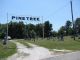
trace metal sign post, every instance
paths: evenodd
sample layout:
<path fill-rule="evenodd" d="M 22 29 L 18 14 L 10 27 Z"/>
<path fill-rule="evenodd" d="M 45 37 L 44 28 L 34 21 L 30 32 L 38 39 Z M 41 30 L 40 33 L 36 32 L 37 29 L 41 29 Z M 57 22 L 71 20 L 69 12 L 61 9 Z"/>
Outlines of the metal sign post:
<path fill-rule="evenodd" d="M 18 20 L 24 21 L 25 20 L 25 23 L 28 24 L 26 23 L 26 19 L 27 21 L 40 21 L 40 18 L 39 17 L 35 17 L 35 16 L 11 16 L 11 18 L 12 20 L 17 20 L 18 21 Z M 43 24 L 42 26 L 42 29 L 43 29 L 42 31 L 43 31 L 42 35 L 43 35 L 43 38 L 44 38 L 44 24 L 43 24 L 43 17 L 42 17 L 42 24 Z M 26 37 L 28 37 L 28 31 L 26 31 L 26 25 L 25 25 L 25 39 L 26 39 Z M 27 36 L 26 36 L 26 32 L 27 32 Z M 28 29 L 27 30 L 28 30 Z"/>
<path fill-rule="evenodd" d="M 6 30 L 5 34 L 3 42 L 3 45 L 6 45 L 8 40 L 8 12 L 7 15 L 7 32 Z"/>
<path fill-rule="evenodd" d="M 7 14 L 7 42 L 8 40 L 8 12 Z"/>
<path fill-rule="evenodd" d="M 43 15 L 42 17 L 42 26 L 43 36 L 43 40 L 44 38 L 44 26 L 43 19 Z"/>

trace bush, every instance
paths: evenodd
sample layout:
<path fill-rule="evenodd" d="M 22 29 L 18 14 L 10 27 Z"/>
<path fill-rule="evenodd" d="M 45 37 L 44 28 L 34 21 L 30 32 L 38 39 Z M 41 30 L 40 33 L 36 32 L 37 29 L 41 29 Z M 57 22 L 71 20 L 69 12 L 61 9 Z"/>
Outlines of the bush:
<path fill-rule="evenodd" d="M 4 33 L 0 33 L 0 39 L 3 39 L 5 35 Z"/>

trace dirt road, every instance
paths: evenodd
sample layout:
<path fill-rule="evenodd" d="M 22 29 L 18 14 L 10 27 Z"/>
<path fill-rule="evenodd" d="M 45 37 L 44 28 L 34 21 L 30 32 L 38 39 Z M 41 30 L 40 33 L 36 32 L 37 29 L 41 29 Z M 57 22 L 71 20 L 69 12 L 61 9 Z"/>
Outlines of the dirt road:
<path fill-rule="evenodd" d="M 50 57 L 52 56 L 49 50 L 43 47 L 40 47 L 36 45 L 32 44 L 29 44 L 33 47 L 32 48 L 28 48 L 22 44 L 17 42 L 12 41 L 15 43 L 16 43 L 17 47 L 17 53 L 7 59 L 8 60 L 38 60 Z"/>

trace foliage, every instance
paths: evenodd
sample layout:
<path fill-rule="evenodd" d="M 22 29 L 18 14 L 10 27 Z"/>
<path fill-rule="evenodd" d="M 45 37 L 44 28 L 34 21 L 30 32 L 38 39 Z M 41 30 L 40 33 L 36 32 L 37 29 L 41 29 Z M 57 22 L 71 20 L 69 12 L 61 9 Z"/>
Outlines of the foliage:
<path fill-rule="evenodd" d="M 65 35 L 65 26 L 62 26 L 58 32 L 58 35 Z"/>
<path fill-rule="evenodd" d="M 24 34 L 24 23 L 22 22 L 16 23 L 18 22 L 11 22 L 10 21 L 8 30 L 9 36 L 11 36 L 13 38 L 23 38 L 24 36 L 23 32 Z"/>
<path fill-rule="evenodd" d="M 24 24 L 22 21 L 18 22 L 11 22 L 13 21 L 9 22 L 8 27 L 8 35 L 12 37 L 10 38 L 16 38 L 20 39 L 25 38 L 29 38 L 42 37 L 43 35 L 43 24 L 39 23 L 41 24 L 35 24 L 37 25 L 31 24 Z M 52 23 L 51 25 L 49 21 L 45 21 L 44 25 L 44 29 L 45 37 L 49 37 L 51 33 L 52 29 Z M 7 30 L 7 28 L 6 24 L 0 24 L 1 28 L 0 26 L 0 38 L 4 35 L 2 34 L 7 32 L 6 28 Z"/>
<path fill-rule="evenodd" d="M 71 22 L 68 20 L 67 19 L 65 26 L 62 26 L 58 31 L 58 35 L 62 35 L 62 34 L 66 36 L 73 35 L 73 33 L 72 22 Z"/>
<path fill-rule="evenodd" d="M 73 34 L 77 35 L 75 36 L 80 35 L 80 18 L 77 18 L 74 22 L 74 29 L 73 31 L 72 22 L 68 21 L 70 20 L 66 21 L 66 22 L 65 26 L 63 26 L 59 29 L 58 34 L 60 35 L 62 33 L 67 36 L 71 35 L 75 35 Z M 64 34 L 64 32 L 65 32 L 65 33 Z"/>
<path fill-rule="evenodd" d="M 80 18 L 77 18 L 75 22 L 75 32 L 78 34 L 80 34 Z"/>
<path fill-rule="evenodd" d="M 0 34 L 0 38 L 3 39 L 5 35 L 3 32 L 1 33 Z"/>
<path fill-rule="evenodd" d="M 66 21 L 66 26 L 65 24 L 66 30 L 66 35 L 71 35 L 72 34 L 72 30 L 71 25 L 72 27 L 72 21 L 71 23 L 68 19 L 68 21 Z"/>
<path fill-rule="evenodd" d="M 52 32 L 53 37 L 55 37 L 59 34 L 55 31 Z"/>
<path fill-rule="evenodd" d="M 3 39 L 5 35 L 6 31 L 6 24 L 0 24 L 0 38 Z"/>
<path fill-rule="evenodd" d="M 46 21 L 44 24 L 44 36 L 47 37 L 51 36 L 52 28 L 52 23 L 51 25 L 49 21 Z"/>
<path fill-rule="evenodd" d="M 43 29 L 42 24 L 36 24 L 36 28 L 35 26 L 36 29 L 35 30 L 37 37 L 42 37 L 43 36 L 42 31 L 43 33 L 42 29 L 42 27 Z"/>

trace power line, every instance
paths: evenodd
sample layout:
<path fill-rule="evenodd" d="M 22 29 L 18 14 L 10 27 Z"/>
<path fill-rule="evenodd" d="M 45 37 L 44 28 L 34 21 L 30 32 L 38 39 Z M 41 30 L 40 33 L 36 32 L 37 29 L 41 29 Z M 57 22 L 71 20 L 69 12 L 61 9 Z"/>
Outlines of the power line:
<path fill-rule="evenodd" d="M 66 4 L 54 11 L 52 14 L 55 14 L 59 12 L 70 4 L 69 3 L 68 1 Z"/>

